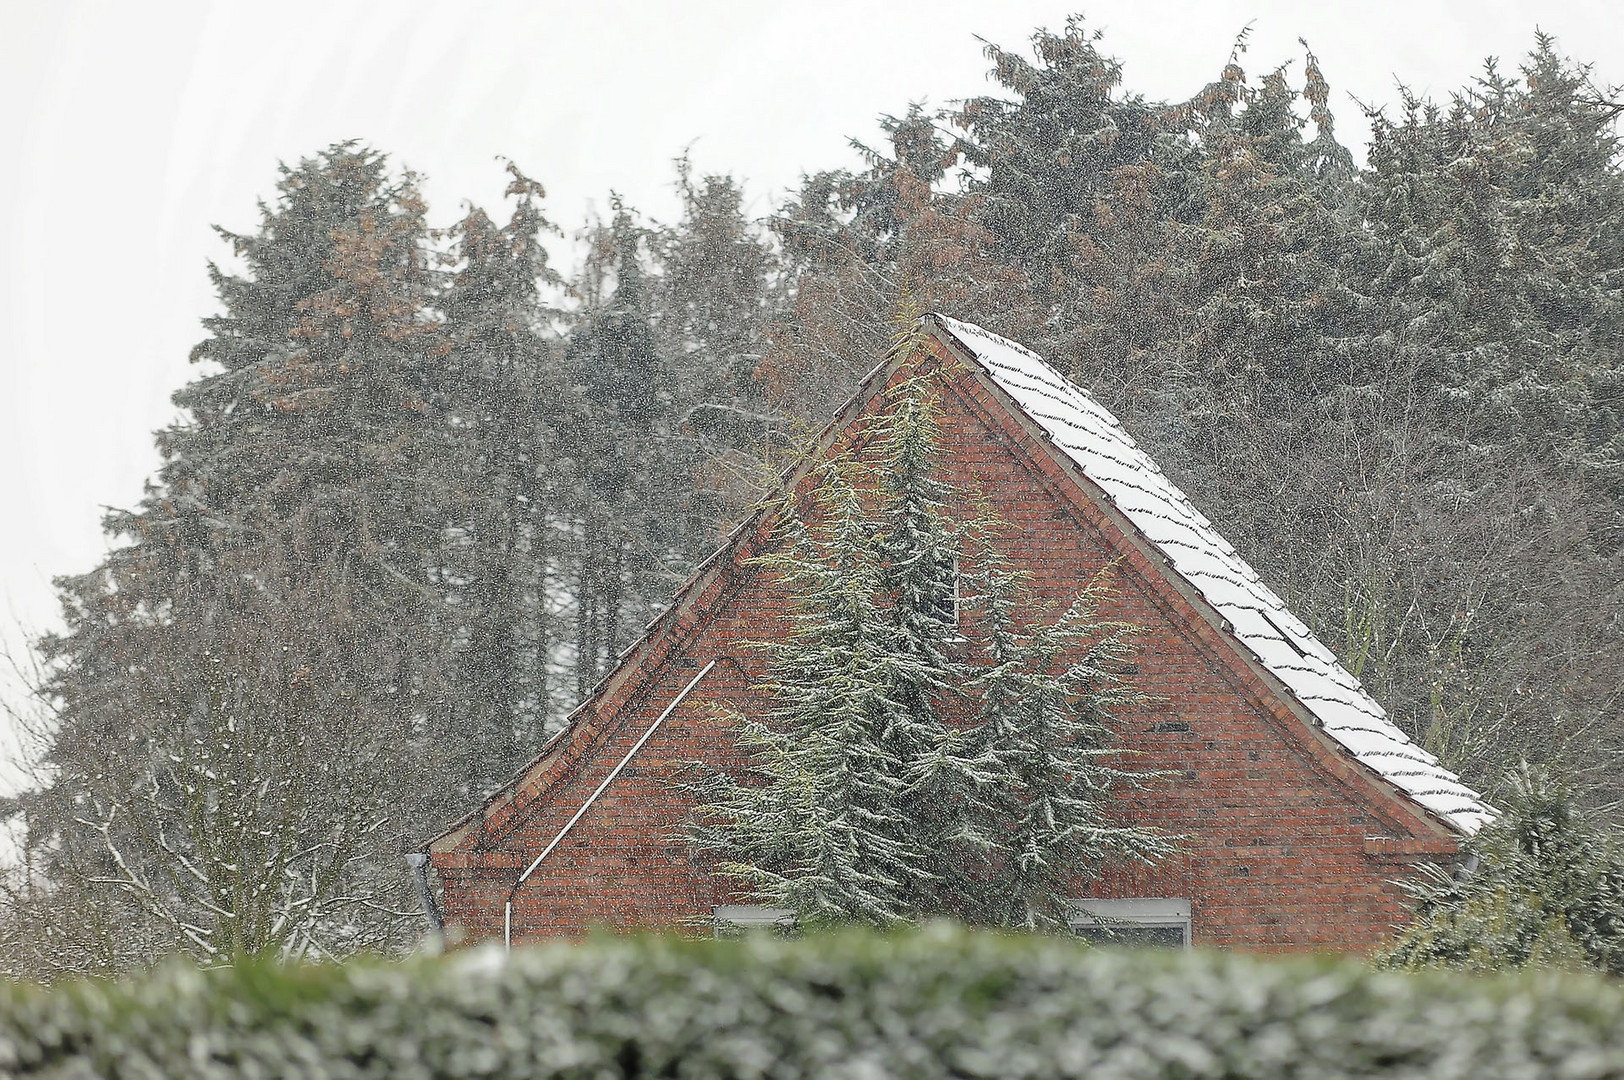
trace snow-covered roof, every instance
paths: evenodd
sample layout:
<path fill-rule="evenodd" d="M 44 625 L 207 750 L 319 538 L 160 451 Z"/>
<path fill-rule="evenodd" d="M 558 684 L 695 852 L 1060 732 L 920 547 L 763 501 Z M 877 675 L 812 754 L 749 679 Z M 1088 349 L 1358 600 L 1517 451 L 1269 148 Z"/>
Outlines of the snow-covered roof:
<path fill-rule="evenodd" d="M 1379 705 L 1189 501 L 1103 406 L 1028 349 L 977 326 L 937 315 L 933 317 L 990 376 L 1113 503 L 1174 568 L 1233 627 L 1233 635 L 1318 721 L 1323 730 L 1357 759 L 1458 830 L 1471 834 L 1495 816 L 1478 795 L 1394 724 Z"/>

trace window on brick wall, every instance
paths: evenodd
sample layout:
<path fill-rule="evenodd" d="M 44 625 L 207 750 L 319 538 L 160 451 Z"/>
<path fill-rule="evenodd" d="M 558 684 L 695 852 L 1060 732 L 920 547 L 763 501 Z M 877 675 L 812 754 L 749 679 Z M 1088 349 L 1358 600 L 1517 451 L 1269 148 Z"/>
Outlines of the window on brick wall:
<path fill-rule="evenodd" d="M 749 905 L 719 905 L 713 908 L 713 935 L 718 938 L 737 937 L 762 932 L 783 935 L 793 934 L 798 926 L 794 912 L 788 909 Z"/>
<path fill-rule="evenodd" d="M 1074 901 L 1070 924 L 1074 932 L 1096 944 L 1109 946 L 1189 949 L 1191 942 L 1191 906 L 1189 900 L 1172 898 L 1131 898 L 1127 899 L 1081 899 Z"/>

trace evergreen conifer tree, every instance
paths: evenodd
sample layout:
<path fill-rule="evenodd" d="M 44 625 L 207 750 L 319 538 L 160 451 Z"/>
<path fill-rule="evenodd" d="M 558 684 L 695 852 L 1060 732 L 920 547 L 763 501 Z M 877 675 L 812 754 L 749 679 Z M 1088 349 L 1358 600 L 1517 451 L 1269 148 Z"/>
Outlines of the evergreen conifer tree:
<path fill-rule="evenodd" d="M 242 276 L 212 271 L 223 308 L 193 356 L 215 366 L 175 395 L 185 417 L 158 437 L 164 465 L 137 511 L 110 513 L 105 530 L 121 541 L 91 573 L 59 580 L 67 629 L 41 643 L 51 666 L 41 692 L 56 710 L 45 785 L 27 797 L 29 836 L 51 877 L 102 913 L 112 938 L 90 950 L 110 970 L 178 948 L 212 960 L 243 952 L 317 956 L 397 944 L 413 920 L 398 863 L 400 843 L 455 805 L 436 784 L 447 715 L 448 621 L 436 577 L 451 485 L 439 371 L 442 337 L 429 306 L 437 283 L 429 266 L 422 204 L 409 178 L 393 178 L 382 155 L 346 143 L 284 170 L 277 197 L 252 235 L 227 235 L 247 268 Z"/>
<path fill-rule="evenodd" d="M 882 116 L 880 125 L 890 145 L 875 148 L 853 140 L 868 166 L 859 172 L 838 170 L 814 174 L 770 222 L 781 242 L 786 316 L 774 325 L 761 373 L 770 398 L 803 415 L 821 416 L 849 394 L 884 341 L 886 317 L 905 294 L 927 309 L 948 310 L 1005 334 L 1026 337 L 1042 322 L 1030 301 L 1026 268 L 1008 261 L 984 221 L 986 194 L 964 197 L 949 184 L 949 169 L 962 158 L 964 147 L 944 135 L 935 116 L 914 103 L 904 117 Z"/>
<path fill-rule="evenodd" d="M 464 632 L 458 649 L 455 735 L 468 799 L 492 790 L 512 774 L 577 702 L 575 681 L 563 655 L 571 635 L 561 596 L 567 589 L 568 518 L 583 501 L 578 444 L 585 430 L 585 403 L 558 341 L 548 332 L 541 288 L 562 286 L 562 278 L 549 266 L 541 236 L 554 228 L 540 211 L 541 187 L 510 164 L 509 196 L 516 200 L 510 222 L 500 227 L 475 208 L 455 228 L 457 268 L 439 301 L 448 348 L 444 374 L 452 424 L 447 430 L 458 471 L 461 518 L 446 535 L 443 583 Z"/>
<path fill-rule="evenodd" d="M 1395 714 L 1415 717 L 1416 736 L 1484 784 L 1507 757 L 1548 761 L 1582 729 L 1603 745 L 1617 746 L 1622 713 L 1615 692 L 1624 636 L 1590 614 L 1624 592 L 1620 569 L 1616 451 L 1619 336 L 1620 206 L 1624 206 L 1614 107 L 1583 67 L 1561 57 L 1550 38 L 1540 34 L 1517 79 L 1493 65 L 1445 104 L 1406 95 L 1399 117 L 1374 116 L 1369 162 L 1352 190 L 1361 222 L 1342 268 L 1352 316 L 1338 350 L 1347 360 L 1345 401 L 1357 414 L 1344 441 L 1362 443 L 1344 518 L 1357 526 L 1319 548 L 1333 557 L 1361 553 L 1356 565 L 1327 575 L 1349 586 L 1349 664 Z M 1609 751 L 1569 761 L 1598 802 L 1615 802 L 1620 789 Z"/>
<path fill-rule="evenodd" d="M 1624 851 L 1616 832 L 1588 823 L 1577 807 L 1574 790 L 1547 771 L 1526 765 L 1506 775 L 1506 813 L 1465 843 L 1463 869 L 1452 875 L 1439 871 L 1410 888 L 1417 908 L 1414 919 L 1376 959 L 1380 966 L 1409 969 L 1441 967 L 1485 971 L 1533 967 L 1591 968 L 1615 976 L 1624 975 Z"/>
<path fill-rule="evenodd" d="M 1098 616 L 1099 584 L 1053 626 L 1029 626 L 1022 580 L 996 557 L 990 520 L 954 521 L 964 496 L 940 478 L 940 450 L 927 376 L 893 389 L 888 408 L 861 437 L 873 461 L 846 454 L 825 463 L 807 520 L 790 517 L 783 548 L 761 558 L 795 599 L 788 638 L 763 644 L 772 661 L 772 714 L 736 718 L 752 775 L 715 775 L 694 833 L 697 844 L 761 903 L 793 909 L 805 924 L 860 920 L 880 926 L 939 915 L 1004 926 L 1064 926 L 1068 890 L 1110 860 L 1152 860 L 1168 850 L 1168 842 L 1145 829 L 1109 823 L 1110 794 L 1142 779 L 1112 758 L 1107 721 L 1135 696 L 1122 680 L 1121 665 L 1131 653 L 1130 628 Z M 964 580 L 981 583 L 974 595 L 960 595 Z"/>
<path fill-rule="evenodd" d="M 655 230 L 650 241 L 658 273 L 650 283 L 651 323 L 671 366 L 694 400 L 748 410 L 761 405 L 756 373 L 765 345 L 765 330 L 773 299 L 773 253 L 759 227 L 744 216 L 744 193 L 732 176 L 723 175 L 694 176 L 691 161 L 685 156 L 677 160 L 677 186 L 684 208 L 676 225 Z"/>
<path fill-rule="evenodd" d="M 682 201 L 682 215 L 673 225 L 653 227 L 650 234 L 649 322 L 676 385 L 672 412 L 680 418 L 663 452 L 687 467 L 681 478 L 692 501 L 689 552 L 698 559 L 770 488 L 777 471 L 770 462 L 794 449 L 783 433 L 787 423 L 765 393 L 759 370 L 767 347 L 767 328 L 782 298 L 776 257 L 761 225 L 744 215 L 744 191 L 728 174 L 696 177 L 686 155 L 677 161 L 677 189 Z"/>
<path fill-rule="evenodd" d="M 669 453 L 679 414 L 677 382 L 659 348 L 648 318 L 646 273 L 642 261 L 648 234 L 617 200 L 613 219 L 590 234 L 592 253 L 575 290 L 586 304 L 569 336 L 565 359 L 584 395 L 585 416 L 577 447 L 582 497 L 575 509 L 574 640 L 577 694 L 584 697 L 646 621 L 666 603 L 692 557 L 685 548 L 692 507 L 681 455 Z"/>
<path fill-rule="evenodd" d="M 984 667 L 970 684 L 979 702 L 967 756 L 973 776 L 997 778 L 978 788 L 970 831 L 983 855 L 968 861 L 979 906 L 968 917 L 987 924 L 1033 928 L 1059 925 L 1064 912 L 1057 902 L 1078 879 L 1078 868 L 1153 859 L 1169 852 L 1171 843 L 1111 819 L 1113 788 L 1131 787 L 1135 779 L 1116 762 L 1108 721 L 1140 699 L 1122 673 L 1132 665 L 1134 626 L 1102 614 L 1111 594 L 1107 577 L 1095 577 L 1054 623 L 1022 626 L 1018 616 L 1026 606 L 1021 575 L 1009 568 L 992 543 L 981 542 L 975 560 L 982 567 L 973 586 L 984 623 L 980 638 Z"/>

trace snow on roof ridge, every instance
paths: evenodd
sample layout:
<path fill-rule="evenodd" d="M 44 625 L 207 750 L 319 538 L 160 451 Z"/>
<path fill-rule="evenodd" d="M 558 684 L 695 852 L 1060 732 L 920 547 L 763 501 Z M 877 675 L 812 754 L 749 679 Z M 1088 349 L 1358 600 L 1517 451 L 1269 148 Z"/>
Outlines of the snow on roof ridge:
<path fill-rule="evenodd" d="M 980 327 L 937 314 L 935 318 L 1050 437 L 1229 624 L 1235 638 L 1317 718 L 1323 730 L 1353 756 L 1461 833 L 1473 833 L 1495 816 L 1480 796 L 1396 726 L 1353 676 L 1267 585 L 1105 408 L 1031 350 Z"/>

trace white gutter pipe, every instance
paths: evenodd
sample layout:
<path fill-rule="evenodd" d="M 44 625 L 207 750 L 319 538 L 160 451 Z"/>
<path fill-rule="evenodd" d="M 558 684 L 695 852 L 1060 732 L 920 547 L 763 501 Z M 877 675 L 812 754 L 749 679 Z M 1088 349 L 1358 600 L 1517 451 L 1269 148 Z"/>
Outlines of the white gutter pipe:
<path fill-rule="evenodd" d="M 506 899 L 504 911 L 504 950 L 511 952 L 512 912 L 513 899 L 519 889 L 540 865 L 554 850 L 648 740 L 687 695 L 714 667 L 718 661 L 713 659 L 689 681 L 575 813 L 554 838 L 517 879 Z"/>

